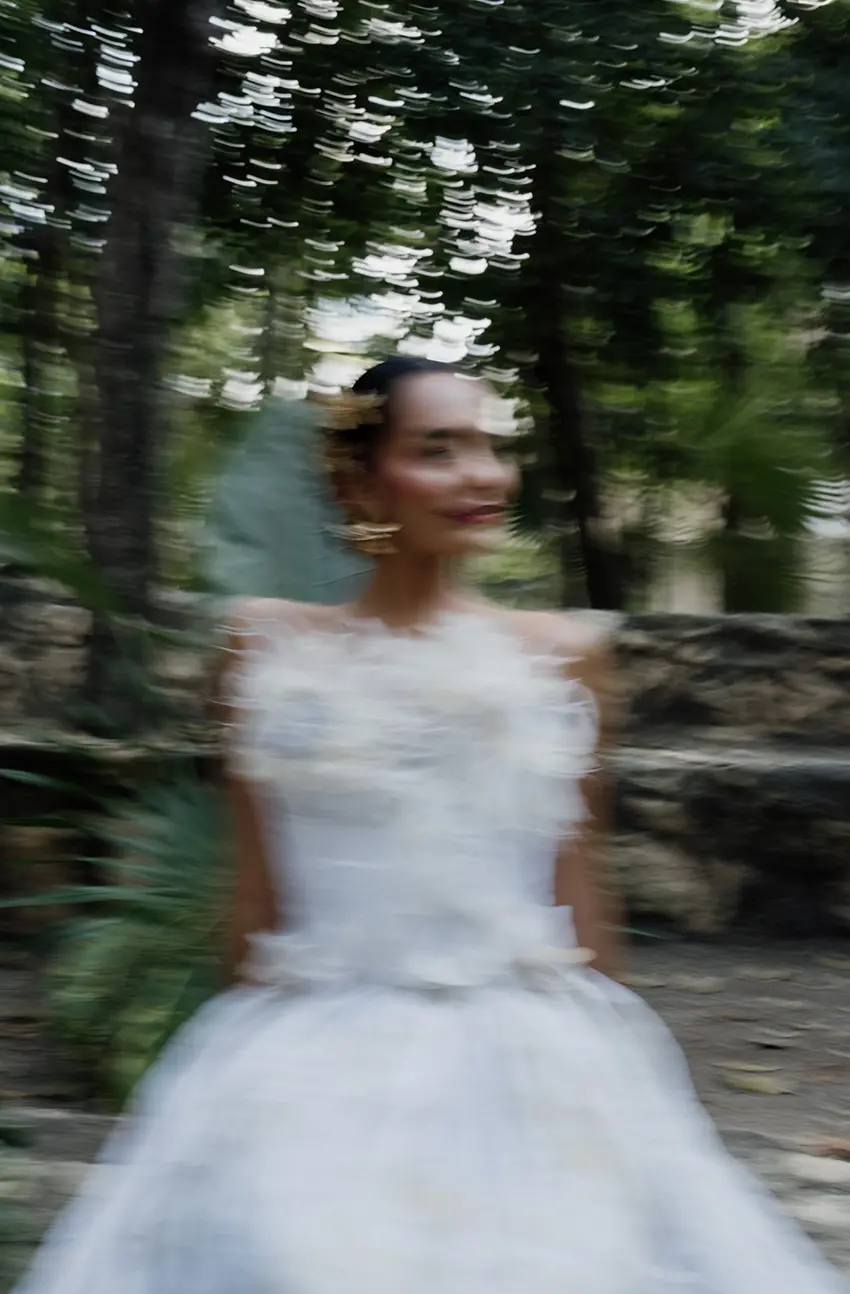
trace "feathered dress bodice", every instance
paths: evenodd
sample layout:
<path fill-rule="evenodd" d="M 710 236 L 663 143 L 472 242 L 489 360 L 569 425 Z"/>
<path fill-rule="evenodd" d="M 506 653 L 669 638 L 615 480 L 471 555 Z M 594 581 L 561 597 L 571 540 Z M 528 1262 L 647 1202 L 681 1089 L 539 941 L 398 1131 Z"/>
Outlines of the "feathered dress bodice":
<path fill-rule="evenodd" d="M 254 969 L 262 978 L 329 979 L 348 978 L 472 985 L 544 966 L 564 940 L 551 900 L 552 866 L 557 842 L 573 831 L 583 815 L 580 781 L 592 765 L 597 732 L 593 700 L 555 653 L 533 653 L 514 632 L 484 614 L 450 614 L 418 636 L 395 633 L 374 622 L 349 621 L 341 627 L 317 629 L 279 621 L 255 625 L 234 675 L 231 748 L 233 769 L 254 787 L 263 808 L 270 858 L 287 903 L 288 932 L 258 941 Z"/>

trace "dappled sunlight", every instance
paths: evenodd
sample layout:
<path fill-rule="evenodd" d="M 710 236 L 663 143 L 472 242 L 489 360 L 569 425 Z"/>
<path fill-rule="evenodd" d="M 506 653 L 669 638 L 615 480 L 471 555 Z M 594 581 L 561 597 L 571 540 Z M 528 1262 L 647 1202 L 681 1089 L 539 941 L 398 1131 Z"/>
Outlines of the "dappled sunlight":
<path fill-rule="evenodd" d="M 14 325 L 2 347 L 3 479 L 38 507 L 42 525 L 88 552 L 122 490 L 137 495 L 121 559 L 97 553 L 109 584 L 142 607 L 156 578 L 194 579 L 196 526 L 222 458 L 269 394 L 293 395 L 351 380 L 371 355 L 391 349 L 453 361 L 488 376 L 522 415 L 524 484 L 518 525 L 565 567 L 561 595 L 596 605 L 643 606 L 681 549 L 664 554 L 664 518 L 698 488 L 716 500 L 717 517 L 694 550 L 725 605 L 723 564 L 743 545 L 779 610 L 803 609 L 819 576 L 809 538 L 829 540 L 827 579 L 839 612 L 850 598 L 834 550 L 844 542 L 848 305 L 846 89 L 828 69 L 848 30 L 845 7 L 815 2 L 661 0 L 627 11 L 603 2 L 517 4 L 496 0 L 423 8 L 236 0 L 221 11 L 200 0 L 163 12 L 156 48 L 192 51 L 180 102 L 165 88 L 179 61 L 156 60 L 142 27 L 84 6 L 47 14 L 32 0 L 7 4 L 0 50 L 0 123 L 12 145 L 0 183 L 4 262 L 0 288 Z M 612 522 L 623 477 L 646 502 L 640 520 Z M 137 352 L 125 380 L 109 376 L 125 347 Z M 117 438 L 138 427 L 124 448 L 102 446 L 101 426 Z M 125 476 L 99 495 L 97 482 L 121 462 Z M 161 463 L 169 481 L 164 509 L 155 499 Z M 741 533 L 718 545 L 709 541 L 718 527 Z M 794 565 L 779 577 L 779 551 Z"/>

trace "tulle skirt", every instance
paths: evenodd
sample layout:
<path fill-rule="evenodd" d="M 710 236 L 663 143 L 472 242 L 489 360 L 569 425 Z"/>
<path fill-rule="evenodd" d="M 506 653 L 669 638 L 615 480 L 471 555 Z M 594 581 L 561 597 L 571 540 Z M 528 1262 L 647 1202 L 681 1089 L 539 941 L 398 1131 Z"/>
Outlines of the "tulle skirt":
<path fill-rule="evenodd" d="M 575 969 L 551 992 L 504 986 L 445 996 L 371 986 L 288 998 L 268 988 L 239 987 L 210 1002 L 167 1049 L 83 1190 L 49 1235 L 17 1294 L 660 1294 L 848 1294 L 845 1282 L 725 1151 L 694 1096 L 679 1052 L 661 1024 L 637 998 L 588 971 Z"/>

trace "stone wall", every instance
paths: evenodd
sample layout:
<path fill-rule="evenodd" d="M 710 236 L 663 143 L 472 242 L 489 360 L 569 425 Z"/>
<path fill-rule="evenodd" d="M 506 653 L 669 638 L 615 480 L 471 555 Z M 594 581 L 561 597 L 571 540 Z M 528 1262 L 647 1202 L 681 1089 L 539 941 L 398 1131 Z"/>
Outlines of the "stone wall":
<path fill-rule="evenodd" d="M 614 863 L 634 919 L 663 920 L 688 933 L 717 934 L 733 926 L 754 927 L 792 936 L 850 932 L 850 622 L 778 617 L 635 616 L 621 621 L 617 630 L 623 712 L 622 745 L 615 758 L 618 782 Z"/>
<path fill-rule="evenodd" d="M 617 781 L 613 866 L 635 923 L 710 937 L 736 927 L 796 935 L 850 932 L 850 622 L 750 616 L 719 618 L 641 615 L 611 620 L 619 661 L 617 681 L 622 705 L 622 741 L 612 761 Z M 121 763 L 136 757 L 131 745 L 96 741 L 80 734 L 69 705 L 81 678 L 89 622 L 85 612 L 52 590 L 0 585 L 0 740 L 7 765 L 33 767 L 33 761 L 93 752 Z M 201 699 L 210 659 L 198 646 L 166 649 L 161 662 L 161 685 L 183 717 L 179 732 L 159 738 L 164 746 L 209 751 L 216 737 L 203 722 Z M 172 597 L 165 608 L 176 622 L 185 621 L 192 600 Z M 0 783 L 0 819 L 6 816 L 11 790 Z"/>
<path fill-rule="evenodd" d="M 87 640 L 90 629 L 90 614 L 54 586 L 27 584 L 0 580 L 0 740 L 7 744 L 19 734 L 37 742 L 46 733 L 62 727 L 73 727 L 73 709 L 83 678 Z M 160 662 L 160 683 L 165 696 L 175 700 L 188 717 L 195 714 L 209 660 L 197 647 L 164 648 Z M 175 594 L 163 599 L 161 611 L 166 627 L 195 623 L 192 598 Z"/>
<path fill-rule="evenodd" d="M 676 615 L 642 615 L 623 618 L 616 629 L 624 704 L 625 740 L 638 744 L 661 743 L 684 732 L 712 742 L 733 743 L 770 742 L 841 749 L 850 743 L 850 620 L 818 620 L 776 616 L 733 616 L 717 618 Z"/>

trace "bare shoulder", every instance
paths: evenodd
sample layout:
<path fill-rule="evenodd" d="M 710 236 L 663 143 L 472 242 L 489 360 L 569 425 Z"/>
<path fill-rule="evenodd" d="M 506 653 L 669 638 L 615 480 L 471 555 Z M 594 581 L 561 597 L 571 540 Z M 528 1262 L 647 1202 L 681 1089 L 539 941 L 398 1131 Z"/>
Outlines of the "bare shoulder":
<path fill-rule="evenodd" d="M 298 629 L 309 630 L 331 621 L 335 610 L 331 607 L 272 598 L 249 597 L 234 599 L 229 605 L 226 617 L 227 644 L 237 648 L 253 637 L 261 636 L 277 628 L 284 628 L 297 633 Z"/>
<path fill-rule="evenodd" d="M 601 679 L 614 668 L 613 626 L 608 616 L 595 613 L 539 611 L 512 611 L 505 613 L 512 628 L 532 649 L 551 654 L 561 659 L 569 673 L 591 685 L 593 679 Z"/>
<path fill-rule="evenodd" d="M 579 612 L 512 612 L 508 613 L 512 629 L 534 650 L 561 660 L 565 677 L 578 681 L 592 696 L 597 710 L 601 746 L 610 743 L 620 726 L 621 705 L 614 639 L 615 618 L 604 614 Z"/>
<path fill-rule="evenodd" d="M 241 665 L 252 651 L 277 640 L 280 633 L 291 634 L 305 633 L 331 622 L 338 608 L 270 598 L 247 597 L 232 599 L 224 610 L 210 674 L 209 696 L 214 704 L 227 707 L 230 703 L 225 700 L 233 678 L 239 673 Z"/>

